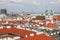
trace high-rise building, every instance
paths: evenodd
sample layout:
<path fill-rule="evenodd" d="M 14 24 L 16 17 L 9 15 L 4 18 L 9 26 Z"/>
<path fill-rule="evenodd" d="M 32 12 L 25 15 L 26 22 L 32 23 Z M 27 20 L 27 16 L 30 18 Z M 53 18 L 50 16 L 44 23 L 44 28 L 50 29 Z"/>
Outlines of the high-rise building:
<path fill-rule="evenodd" d="M 6 9 L 2 9 L 0 10 L 1 12 L 0 13 L 3 14 L 7 14 L 7 10 Z"/>

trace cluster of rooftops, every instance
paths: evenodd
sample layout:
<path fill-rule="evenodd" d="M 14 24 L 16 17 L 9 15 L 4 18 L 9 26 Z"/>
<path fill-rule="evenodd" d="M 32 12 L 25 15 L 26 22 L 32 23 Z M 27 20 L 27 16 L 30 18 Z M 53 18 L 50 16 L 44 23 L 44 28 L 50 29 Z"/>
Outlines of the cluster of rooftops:
<path fill-rule="evenodd" d="M 0 18 L 0 36 L 1 34 L 0 39 L 1 40 L 7 39 L 5 40 L 9 39 L 7 40 L 57 40 L 55 39 L 57 38 L 53 37 L 52 36 L 60 33 L 59 31 L 60 27 L 57 23 L 60 21 L 60 15 L 55 16 L 51 15 L 53 16 L 47 16 L 39 15 L 35 16 L 25 15 L 19 15 L 18 17 L 14 17 L 17 15 L 13 16 L 15 15 L 10 15 L 8 16 L 4 17 L 6 18 Z M 58 30 L 56 31 L 53 30 Z M 53 33 L 53 31 L 54 31 L 54 32 Z"/>

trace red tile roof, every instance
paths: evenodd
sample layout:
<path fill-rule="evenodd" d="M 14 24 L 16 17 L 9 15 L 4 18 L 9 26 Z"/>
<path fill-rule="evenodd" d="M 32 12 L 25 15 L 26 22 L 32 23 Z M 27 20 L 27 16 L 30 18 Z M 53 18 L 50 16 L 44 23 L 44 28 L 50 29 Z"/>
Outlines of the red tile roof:
<path fill-rule="evenodd" d="M 29 21 L 26 20 L 20 20 L 21 23 L 25 23 Z"/>
<path fill-rule="evenodd" d="M 56 16 L 58 17 L 55 19 L 60 20 L 60 16 Z"/>
<path fill-rule="evenodd" d="M 34 24 L 39 24 L 39 22 L 31 22 Z"/>
<path fill-rule="evenodd" d="M 55 23 L 48 23 L 47 26 L 49 28 L 57 28 L 57 24 Z"/>
<path fill-rule="evenodd" d="M 36 35 L 31 37 L 23 38 L 18 39 L 20 40 L 56 40 L 54 38 L 50 37 L 45 34 L 40 34 L 42 35 Z"/>
<path fill-rule="evenodd" d="M 23 36 L 28 35 L 28 37 L 31 33 L 36 34 L 36 32 L 25 30 L 16 28 L 12 26 L 11 28 L 7 29 L 8 28 L 0 29 L 0 34 L 10 33 L 15 34 L 20 36 L 21 34 Z M 2 31 L 1 32 L 1 30 L 2 30 Z"/>

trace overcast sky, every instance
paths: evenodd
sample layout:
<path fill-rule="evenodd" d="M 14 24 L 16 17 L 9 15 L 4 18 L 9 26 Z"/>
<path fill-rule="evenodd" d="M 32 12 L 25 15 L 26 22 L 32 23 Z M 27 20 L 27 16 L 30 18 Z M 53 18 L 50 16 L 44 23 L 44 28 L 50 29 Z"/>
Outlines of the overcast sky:
<path fill-rule="evenodd" d="M 32 12 L 42 12 L 46 10 L 46 9 L 51 10 L 51 9 L 57 12 L 60 12 L 60 0 L 0 0 L 0 9 L 4 9 L 3 8 L 5 9 L 6 8 L 10 13 L 11 11 L 16 12 L 25 11 Z"/>

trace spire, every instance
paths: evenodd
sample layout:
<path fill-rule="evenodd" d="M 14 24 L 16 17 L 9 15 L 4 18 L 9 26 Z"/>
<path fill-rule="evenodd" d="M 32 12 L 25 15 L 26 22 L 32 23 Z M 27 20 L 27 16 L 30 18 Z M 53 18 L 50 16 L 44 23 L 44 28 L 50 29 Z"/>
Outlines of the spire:
<path fill-rule="evenodd" d="M 45 15 L 48 15 L 48 10 L 46 10 L 45 13 Z"/>
<path fill-rule="evenodd" d="M 51 10 L 50 15 L 53 15 L 53 10 Z"/>

